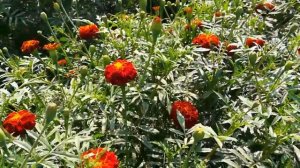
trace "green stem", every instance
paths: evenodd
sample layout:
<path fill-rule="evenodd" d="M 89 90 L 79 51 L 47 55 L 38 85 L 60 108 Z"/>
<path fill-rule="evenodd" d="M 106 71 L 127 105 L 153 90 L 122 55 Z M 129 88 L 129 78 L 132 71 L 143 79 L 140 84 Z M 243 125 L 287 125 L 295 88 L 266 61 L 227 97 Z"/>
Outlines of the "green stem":
<path fill-rule="evenodd" d="M 184 161 L 184 163 L 182 167 L 183 168 L 189 168 L 189 166 L 188 162 L 190 159 L 190 157 L 192 153 L 193 152 L 196 145 L 196 143 L 194 142 L 189 150 L 189 151 Z"/>
<path fill-rule="evenodd" d="M 29 85 L 29 87 L 32 91 L 40 103 L 44 106 L 45 106 L 44 102 L 43 101 L 37 93 L 33 87 L 34 86 Z"/>
<path fill-rule="evenodd" d="M 127 103 L 126 98 L 125 86 L 123 86 L 121 87 L 122 93 L 122 100 L 124 105 L 124 109 L 123 114 L 124 112 L 124 118 L 125 132 L 126 136 L 125 134 L 125 150 L 126 156 L 125 161 L 125 165 L 127 165 L 128 157 L 129 157 L 128 142 L 128 137 L 129 131 L 127 123 L 127 105 L 128 107 Z"/>
<path fill-rule="evenodd" d="M 144 72 L 141 78 L 140 83 L 140 88 L 142 86 L 146 77 L 147 71 L 148 68 L 150 64 L 151 58 L 154 52 L 155 43 L 153 43 L 152 47 L 150 49 L 150 54 L 145 64 L 144 71 Z"/>
<path fill-rule="evenodd" d="M 31 155 L 33 151 L 37 145 L 39 141 L 39 140 L 42 136 L 49 124 L 46 124 L 36 140 L 33 145 L 28 154 L 28 156 L 27 154 L 20 168 L 24 168 L 27 162 L 27 161 Z"/>

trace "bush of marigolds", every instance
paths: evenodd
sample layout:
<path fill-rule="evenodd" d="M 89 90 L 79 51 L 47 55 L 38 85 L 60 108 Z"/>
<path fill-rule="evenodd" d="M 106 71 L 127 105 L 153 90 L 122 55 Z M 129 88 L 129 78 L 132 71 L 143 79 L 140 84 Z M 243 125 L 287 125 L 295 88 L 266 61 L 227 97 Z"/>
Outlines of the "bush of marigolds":
<path fill-rule="evenodd" d="M 146 0 L 139 0 L 134 11 L 121 7 L 119 13 L 114 14 L 94 15 L 94 23 L 80 16 L 69 16 L 61 1 L 53 1 L 52 11 L 59 22 L 50 22 L 46 11 L 40 13 L 40 18 L 50 33 L 37 30 L 35 38 L 25 40 L 17 49 L 21 54 L 16 54 L 3 47 L 0 52 L 0 167 L 8 168 L 158 168 L 251 167 L 274 167 L 285 168 L 300 167 L 300 27 L 300 3 L 296 0 L 277 0 L 271 1 L 249 0 L 218 0 L 210 1 L 194 0 L 170 1 L 158 0 L 153 3 Z"/>

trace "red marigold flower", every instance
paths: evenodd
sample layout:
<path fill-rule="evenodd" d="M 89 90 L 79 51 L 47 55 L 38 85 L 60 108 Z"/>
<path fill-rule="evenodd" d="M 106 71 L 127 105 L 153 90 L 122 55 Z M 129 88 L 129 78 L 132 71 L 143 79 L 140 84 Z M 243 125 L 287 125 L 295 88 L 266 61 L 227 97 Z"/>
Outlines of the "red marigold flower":
<path fill-rule="evenodd" d="M 17 112 L 12 112 L 9 114 L 8 115 L 3 122 L 3 127 L 10 133 L 14 135 L 12 136 L 16 136 L 25 134 L 26 130 L 30 130 L 34 128 L 36 123 L 36 115 L 26 110 L 21 110 Z"/>
<path fill-rule="evenodd" d="M 234 53 L 232 50 L 234 50 L 238 48 L 238 45 L 234 43 L 230 43 L 232 44 L 228 44 L 226 48 L 227 52 L 227 55 L 231 56 L 235 54 Z"/>
<path fill-rule="evenodd" d="M 83 161 L 82 165 L 83 167 L 92 168 L 118 168 L 119 164 L 119 162 L 115 153 L 113 152 L 108 151 L 104 148 L 98 148 L 94 149 L 89 149 L 89 150 L 82 153 L 81 158 Z"/>
<path fill-rule="evenodd" d="M 206 34 L 202 33 L 195 37 L 194 38 L 192 41 L 193 44 L 197 44 L 204 48 L 208 48 L 208 49 L 212 47 L 213 46 L 219 46 L 220 42 L 219 38 L 216 35 L 212 34 Z"/>
<path fill-rule="evenodd" d="M 276 10 L 275 9 L 275 5 L 271 4 L 273 3 L 266 2 L 264 3 L 260 3 L 256 5 L 255 10 L 257 13 L 261 13 L 261 11 L 267 12 L 272 11 Z"/>
<path fill-rule="evenodd" d="M 175 101 L 172 105 L 170 116 L 173 121 L 175 125 L 179 127 L 180 125 L 177 119 L 177 111 L 181 113 L 185 119 L 185 126 L 186 128 L 190 128 L 197 124 L 199 115 L 198 112 L 197 108 L 189 102 L 185 101 Z"/>
<path fill-rule="evenodd" d="M 249 37 L 246 39 L 246 45 L 249 47 L 258 46 L 263 47 L 265 43 L 265 41 L 261 39 L 257 38 Z"/>
<path fill-rule="evenodd" d="M 106 66 L 104 74 L 107 81 L 112 84 L 115 85 L 122 86 L 131 81 L 134 80 L 137 75 L 137 72 L 133 64 L 130 62 L 126 60 L 119 59 L 117 60 L 111 64 Z"/>
<path fill-rule="evenodd" d="M 61 66 L 65 66 L 67 63 L 66 59 L 62 59 L 58 61 L 57 64 Z"/>
<path fill-rule="evenodd" d="M 151 8 L 155 11 L 159 11 L 160 10 L 160 6 L 154 6 Z"/>
<path fill-rule="evenodd" d="M 99 31 L 98 27 L 94 24 L 92 24 L 90 25 L 80 26 L 79 29 L 79 34 L 80 38 L 85 39 L 90 39 L 96 37 L 98 32 L 99 32 Z"/>
<path fill-rule="evenodd" d="M 22 43 L 21 50 L 23 53 L 30 53 L 37 49 L 39 45 L 40 42 L 37 40 L 27 40 L 29 41 L 25 41 Z"/>
<path fill-rule="evenodd" d="M 60 45 L 61 44 L 57 43 L 53 42 L 55 43 L 49 43 L 44 45 L 43 48 L 45 50 L 51 51 L 54 50 L 58 49 L 60 46 Z"/>

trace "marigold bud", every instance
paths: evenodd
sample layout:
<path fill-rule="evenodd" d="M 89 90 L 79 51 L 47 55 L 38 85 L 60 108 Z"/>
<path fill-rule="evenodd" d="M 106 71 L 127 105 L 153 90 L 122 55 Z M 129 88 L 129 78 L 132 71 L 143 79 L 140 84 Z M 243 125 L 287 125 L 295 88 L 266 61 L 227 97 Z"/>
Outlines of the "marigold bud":
<path fill-rule="evenodd" d="M 57 109 L 58 108 L 56 103 L 50 103 L 47 105 L 46 112 L 46 124 L 48 124 L 54 119 L 56 115 Z"/>
<path fill-rule="evenodd" d="M 87 75 L 88 71 L 88 67 L 84 65 L 80 67 L 80 74 L 84 77 Z"/>
<path fill-rule="evenodd" d="M 204 129 L 202 128 L 196 128 L 194 132 L 193 131 L 193 136 L 195 140 L 195 142 L 196 142 L 203 139 L 205 135 Z"/>
<path fill-rule="evenodd" d="M 61 10 L 60 9 L 60 5 L 59 4 L 55 2 L 53 5 L 53 8 L 57 11 Z"/>
<path fill-rule="evenodd" d="M 40 30 L 39 31 L 38 29 L 37 34 L 42 35 L 43 32 Z"/>
<path fill-rule="evenodd" d="M 42 20 L 47 21 L 48 17 L 47 19 L 47 14 L 45 12 L 41 12 L 40 16 Z"/>
<path fill-rule="evenodd" d="M 108 22 L 108 19 L 106 15 L 102 16 L 102 19 L 105 24 L 109 23 Z"/>
<path fill-rule="evenodd" d="M 294 64 L 294 62 L 292 61 L 287 61 L 284 68 L 285 71 L 292 69 L 292 67 Z"/>
<path fill-rule="evenodd" d="M 156 18 L 155 16 L 152 22 L 151 29 L 154 43 L 155 43 L 158 37 L 162 30 L 162 22 L 160 17 L 156 16 Z"/>
<path fill-rule="evenodd" d="M 106 65 L 110 64 L 111 60 L 111 58 L 107 55 L 103 55 L 102 58 L 103 65 L 105 68 Z"/>
<path fill-rule="evenodd" d="M 96 52 L 96 48 L 95 45 L 90 45 L 89 50 L 92 55 Z"/>
<path fill-rule="evenodd" d="M 3 47 L 3 52 L 8 53 L 8 48 L 7 47 Z"/>
<path fill-rule="evenodd" d="M 167 6 L 171 7 L 172 6 L 172 2 L 171 1 L 167 1 Z"/>
<path fill-rule="evenodd" d="M 0 146 L 2 146 L 2 147 L 6 145 L 5 138 L 6 137 L 4 132 L 3 132 L 1 128 L 0 129 Z"/>

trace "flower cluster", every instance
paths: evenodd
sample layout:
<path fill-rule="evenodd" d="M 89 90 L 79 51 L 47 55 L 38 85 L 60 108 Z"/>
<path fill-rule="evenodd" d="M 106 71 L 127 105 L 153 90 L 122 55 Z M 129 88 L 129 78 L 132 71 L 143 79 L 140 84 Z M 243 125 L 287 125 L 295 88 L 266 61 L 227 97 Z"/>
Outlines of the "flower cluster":
<path fill-rule="evenodd" d="M 94 24 L 92 24 L 90 25 L 80 26 L 79 29 L 79 34 L 80 38 L 85 39 L 91 39 L 96 37 L 99 31 L 98 27 Z"/>
<path fill-rule="evenodd" d="M 137 75 L 137 72 L 133 64 L 130 62 L 126 60 L 119 59 L 117 60 L 111 64 L 106 66 L 104 74 L 107 81 L 112 84 L 115 85 L 122 86 L 131 81 L 134 80 Z"/>
<path fill-rule="evenodd" d="M 23 53 L 31 53 L 36 50 L 39 46 L 39 43 L 41 43 L 37 40 L 28 40 L 26 41 L 25 41 L 22 43 L 21 50 Z"/>
<path fill-rule="evenodd" d="M 36 123 L 36 115 L 26 110 L 21 110 L 17 112 L 12 112 L 7 116 L 3 122 L 3 126 L 7 131 L 15 136 L 22 135 L 26 133 L 26 130 L 30 130 L 34 128 Z"/>
<path fill-rule="evenodd" d="M 274 11 L 275 9 L 275 5 L 273 5 L 273 4 L 269 2 L 264 2 L 266 3 L 260 3 L 256 5 L 255 10 L 257 13 L 266 12 Z"/>
<path fill-rule="evenodd" d="M 252 47 L 256 46 L 263 47 L 265 43 L 265 41 L 261 39 L 257 38 L 249 37 L 245 40 L 247 41 L 245 42 L 248 47 Z"/>
<path fill-rule="evenodd" d="M 199 115 L 198 112 L 197 108 L 189 102 L 185 101 L 175 101 L 172 105 L 170 116 L 173 121 L 175 125 L 179 127 L 180 125 L 177 119 L 177 112 L 181 113 L 185 119 L 185 126 L 186 128 L 190 128 L 197 124 Z"/>
<path fill-rule="evenodd" d="M 95 149 L 89 149 L 89 150 L 82 153 L 81 157 L 83 161 L 82 166 L 82 167 L 91 168 L 116 168 L 119 166 L 119 162 L 114 152 L 107 151 L 105 148 L 97 148 Z"/>
<path fill-rule="evenodd" d="M 43 48 L 45 50 L 51 51 L 54 50 L 58 49 L 60 46 L 60 45 L 61 44 L 57 43 L 53 42 L 55 43 L 49 43 L 44 45 Z"/>
<path fill-rule="evenodd" d="M 202 33 L 195 37 L 194 38 L 192 41 L 193 44 L 195 44 L 199 45 L 204 48 L 211 49 L 209 48 L 216 46 L 217 48 L 220 44 L 220 41 L 218 37 L 216 35 L 212 34 L 206 34 Z"/>

